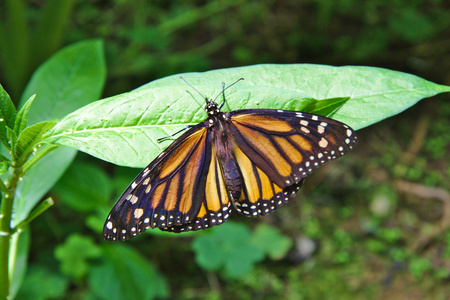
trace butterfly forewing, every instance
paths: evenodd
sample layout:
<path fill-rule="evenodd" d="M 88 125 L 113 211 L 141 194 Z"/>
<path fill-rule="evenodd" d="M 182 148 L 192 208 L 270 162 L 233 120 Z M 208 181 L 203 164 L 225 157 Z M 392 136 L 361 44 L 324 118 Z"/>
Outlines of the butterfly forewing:
<path fill-rule="evenodd" d="M 195 219 L 200 208 L 201 202 L 191 200 L 204 198 L 205 192 L 205 178 L 209 168 L 211 159 L 211 149 L 206 128 L 202 126 L 196 126 L 187 132 L 172 144 L 146 168 L 142 171 L 126 190 L 113 208 L 105 223 L 103 235 L 108 240 L 125 240 L 136 235 L 147 228 L 162 228 L 185 224 Z"/>

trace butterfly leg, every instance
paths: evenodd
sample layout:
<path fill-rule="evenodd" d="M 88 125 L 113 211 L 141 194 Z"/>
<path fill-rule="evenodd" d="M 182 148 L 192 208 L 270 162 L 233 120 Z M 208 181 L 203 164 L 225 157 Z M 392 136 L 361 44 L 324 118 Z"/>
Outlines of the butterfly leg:
<path fill-rule="evenodd" d="M 186 131 L 186 130 L 191 128 L 195 126 L 193 125 L 188 125 L 188 126 L 182 129 L 171 135 L 170 135 L 157 139 L 157 142 L 160 143 L 167 140 L 175 139 L 175 136 L 184 131 Z"/>

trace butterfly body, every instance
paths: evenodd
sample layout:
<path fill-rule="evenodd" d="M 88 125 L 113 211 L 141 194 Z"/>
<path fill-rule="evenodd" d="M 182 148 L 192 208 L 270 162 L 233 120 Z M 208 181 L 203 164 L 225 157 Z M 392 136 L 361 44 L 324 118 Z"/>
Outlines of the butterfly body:
<path fill-rule="evenodd" d="M 191 128 L 178 138 L 139 174 L 119 199 L 105 222 L 104 237 L 108 240 L 126 240 L 149 228 L 158 228 L 165 231 L 182 232 L 204 229 L 221 224 L 228 219 L 232 205 L 241 214 L 252 217 L 262 216 L 271 212 L 294 197 L 308 174 L 325 162 L 342 156 L 353 147 L 357 140 L 352 129 L 343 123 L 321 116 L 294 111 L 263 109 L 238 110 L 229 112 L 221 112 L 218 104 L 208 99 L 205 108 L 208 116 L 206 120 Z"/>

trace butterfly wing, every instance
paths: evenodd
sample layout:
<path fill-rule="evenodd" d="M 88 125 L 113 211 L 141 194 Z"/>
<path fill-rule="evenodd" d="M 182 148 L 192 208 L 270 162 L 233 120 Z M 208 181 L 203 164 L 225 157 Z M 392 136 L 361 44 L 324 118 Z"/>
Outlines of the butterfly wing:
<path fill-rule="evenodd" d="M 230 200 L 220 162 L 216 154 L 216 150 L 211 142 L 210 147 L 211 157 L 205 180 L 203 196 L 193 200 L 201 203 L 200 209 L 191 222 L 187 222 L 183 224 L 176 224 L 172 226 L 160 228 L 161 230 L 175 232 L 184 232 L 205 229 L 221 224 L 227 220 L 229 216 Z M 190 177 L 184 180 L 189 181 Z"/>
<path fill-rule="evenodd" d="M 172 226 L 182 226 L 183 224 L 195 222 L 202 207 L 202 201 L 198 201 L 205 197 L 206 178 L 211 164 L 211 148 L 208 131 L 202 122 L 200 124 L 189 130 L 175 141 L 141 172 L 125 191 L 114 206 L 105 223 L 103 233 L 105 240 L 126 240 L 149 228 L 164 228 Z"/>
<path fill-rule="evenodd" d="M 321 116 L 291 111 L 261 109 L 257 110 L 242 110 L 230 112 L 229 117 L 231 123 L 230 130 L 236 145 L 234 152 L 242 177 L 243 191 L 239 200 L 235 201 L 235 208 L 244 215 L 257 217 L 269 213 L 293 197 L 300 188 L 305 177 L 315 169 L 327 161 L 335 159 L 343 155 L 353 147 L 357 139 L 352 129 L 343 123 Z"/>

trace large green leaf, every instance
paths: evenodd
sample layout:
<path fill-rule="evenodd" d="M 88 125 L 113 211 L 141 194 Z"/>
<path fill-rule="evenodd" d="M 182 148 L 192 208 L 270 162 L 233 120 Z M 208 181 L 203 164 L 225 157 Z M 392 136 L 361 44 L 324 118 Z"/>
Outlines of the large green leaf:
<path fill-rule="evenodd" d="M 219 95 L 222 88 L 221 82 L 232 83 L 242 76 L 246 79 L 226 91 L 227 103 L 222 111 L 250 108 L 271 108 L 293 110 L 301 110 L 311 104 L 311 99 L 325 99 L 338 98 L 342 100 L 349 98 L 339 110 L 333 114 L 333 118 L 346 123 L 357 130 L 399 113 L 425 97 L 429 97 L 441 92 L 449 91 L 450 87 L 439 85 L 409 74 L 377 68 L 365 67 L 336 67 L 320 65 L 298 64 L 296 65 L 260 65 L 211 71 L 203 73 L 191 73 L 183 74 L 184 78 L 204 95 L 209 97 Z M 190 125 L 195 125 L 205 119 L 204 100 L 192 88 L 188 86 L 176 75 L 154 81 L 134 91 L 93 103 L 72 113 L 59 122 L 47 135 L 47 141 L 74 148 L 113 163 L 126 166 L 143 167 L 159 154 L 170 142 L 157 143 L 157 139 L 174 133 Z"/>
<path fill-rule="evenodd" d="M 50 119 L 61 118 L 79 108 L 90 103 L 98 97 L 104 85 L 106 73 L 102 42 L 98 40 L 89 40 L 71 45 L 61 50 L 39 67 L 32 77 L 21 98 L 21 106 L 31 95 L 36 94 L 32 110 L 28 113 L 28 124 L 33 124 Z"/>
<path fill-rule="evenodd" d="M 22 103 L 32 94 L 37 94 L 32 107 L 28 114 L 28 124 L 33 124 L 55 118 L 61 118 L 68 113 L 89 103 L 99 98 L 105 81 L 105 66 L 102 43 L 98 41 L 86 41 L 64 48 L 42 65 L 34 74 L 22 98 Z M 16 225 L 26 217 L 30 211 L 57 181 L 71 163 L 76 153 L 73 149 L 61 148 L 49 154 L 39 161 L 29 171 L 23 181 L 19 182 L 16 198 L 14 202 L 15 208 L 14 222 Z"/>

